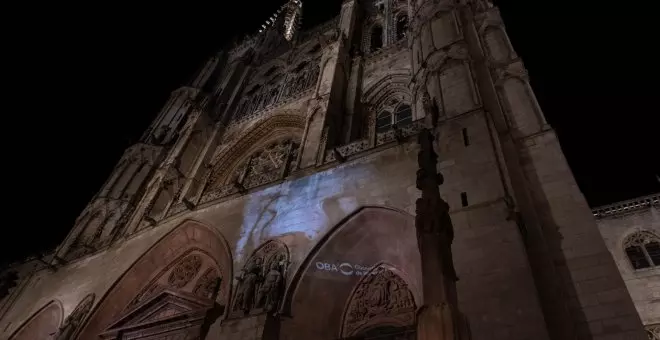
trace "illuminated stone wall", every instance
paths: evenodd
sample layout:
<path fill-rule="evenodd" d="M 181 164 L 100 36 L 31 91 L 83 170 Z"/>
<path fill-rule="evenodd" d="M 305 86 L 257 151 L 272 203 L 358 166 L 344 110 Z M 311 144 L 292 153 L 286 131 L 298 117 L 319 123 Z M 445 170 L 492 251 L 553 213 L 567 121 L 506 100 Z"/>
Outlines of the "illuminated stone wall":
<path fill-rule="evenodd" d="M 629 201 L 616 203 L 609 206 L 596 208 L 594 212 L 597 216 L 597 221 L 599 229 L 611 254 L 615 261 L 642 320 L 645 325 L 651 325 L 660 324 L 660 267 L 656 266 L 635 270 L 625 252 L 626 239 L 636 233 L 643 232 L 650 232 L 656 235 L 660 235 L 660 203 L 658 195 L 647 196 Z"/>
<path fill-rule="evenodd" d="M 499 340 L 640 337 L 643 329 L 629 297 L 620 294 L 625 288 L 551 128 L 546 123 L 531 91 L 524 67 L 510 45 L 497 9 L 486 0 L 475 0 L 456 7 L 452 1 L 344 1 L 339 17 L 289 42 L 271 27 L 211 58 L 188 86 L 177 90 L 139 144 L 126 153 L 148 167 L 130 167 L 133 178 L 123 177 L 125 163 L 121 162 L 52 257 L 11 295 L 0 319 L 0 339 L 33 326 L 28 319 L 55 299 L 65 320 L 75 313 L 81 339 L 93 339 L 103 332 L 108 339 L 124 331 L 148 333 L 154 329 L 124 329 L 142 318 L 148 303 L 160 304 L 163 317 L 183 312 L 169 309 L 173 300 L 189 314 L 193 326 L 203 330 L 201 314 L 216 303 L 208 339 L 236 340 L 243 339 L 335 339 L 359 334 L 381 324 L 414 329 L 414 310 L 424 304 L 414 219 L 415 215 L 417 155 L 416 136 L 428 113 L 421 101 L 425 90 L 441 109 L 436 144 L 444 184 L 439 189 L 449 205 L 455 232 L 453 248 L 460 310 L 468 317 L 473 339 Z M 261 296 L 263 292 L 244 290 L 256 277 L 281 288 L 274 311 L 245 300 L 244 296 Z M 97 297 L 89 314 L 73 312 L 89 293 Z M 130 188 L 129 195 L 113 195 L 114 178 L 123 178 L 117 188 Z M 405 12 L 419 14 L 410 20 L 413 30 L 400 23 Z M 215 273 L 221 280 L 215 301 L 213 295 Z M 53 329 L 57 317 L 42 323 Z M 192 253 L 204 260 L 184 261 Z M 410 113 L 399 120 L 396 112 Z"/>
<path fill-rule="evenodd" d="M 301 288 L 319 276 L 331 281 L 347 282 L 335 297 L 330 290 L 303 288 L 303 293 L 329 297 L 327 307 L 333 306 L 338 311 L 331 323 L 323 317 L 314 328 L 313 320 L 304 321 L 311 313 L 295 301 L 307 301 L 312 309 L 319 300 L 299 297 L 294 292 L 297 286 L 290 286 L 294 318 L 283 322 L 283 334 L 286 338 L 306 334 L 331 339 L 337 335 L 342 310 L 352 286 L 364 271 L 381 261 L 392 263 L 409 275 L 410 284 L 419 304 L 421 299 L 418 281 L 416 240 L 412 220 L 415 199 L 420 195 L 414 185 L 416 166 L 416 146 L 413 142 L 400 145 L 394 145 L 317 173 L 297 178 L 183 214 L 115 246 L 107 251 L 77 261 L 54 272 L 41 271 L 26 289 L 0 326 L 9 334 L 19 325 L 13 323 L 8 326 L 5 320 L 21 320 L 55 297 L 62 302 L 65 314 L 70 313 L 79 299 L 92 292 L 103 297 L 117 280 L 143 253 L 184 220 L 193 219 L 218 230 L 227 241 L 233 256 L 233 274 L 237 276 L 251 252 L 268 239 L 279 238 L 290 248 L 292 261 L 287 279 L 290 285 L 296 272 L 301 271 Z M 452 208 L 457 237 L 454 246 L 462 308 L 472 320 L 475 334 L 484 334 L 497 328 L 510 335 L 514 328 L 542 333 L 541 313 L 534 297 L 533 285 L 516 226 L 505 220 L 506 210 L 503 204 L 494 157 L 481 115 L 474 114 L 465 118 L 464 124 L 447 124 L 441 135 L 442 169 L 448 183 L 442 186 L 442 193 Z M 364 226 L 356 249 L 352 242 L 330 241 L 334 250 L 325 250 L 313 256 L 306 269 L 300 267 L 312 250 L 330 230 L 359 209 L 368 206 L 384 207 L 394 217 L 383 219 L 382 214 L 372 213 L 373 218 L 365 217 L 357 230 Z M 461 131 L 468 124 L 474 132 L 470 151 L 463 146 Z M 470 207 L 461 208 L 460 192 L 469 192 Z M 391 254 L 410 253 L 406 260 L 396 260 Z M 522 318 L 528 319 L 524 327 L 513 325 Z M 526 311 L 521 316 L 515 311 Z"/>

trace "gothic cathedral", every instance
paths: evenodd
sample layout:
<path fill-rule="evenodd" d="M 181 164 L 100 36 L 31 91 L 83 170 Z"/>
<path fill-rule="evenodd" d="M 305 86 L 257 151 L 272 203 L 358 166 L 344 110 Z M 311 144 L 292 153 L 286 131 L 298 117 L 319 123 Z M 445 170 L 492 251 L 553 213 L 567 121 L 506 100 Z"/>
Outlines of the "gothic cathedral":
<path fill-rule="evenodd" d="M 307 31 L 299 30 L 304 8 L 300 0 L 288 0 L 253 36 L 225 48 L 207 61 L 191 82 L 175 91 L 139 142 L 126 150 L 110 177 L 79 217 L 68 236 L 51 255 L 21 264 L 11 279 L 14 284 L 0 292 L 0 338 L 14 340 L 69 339 L 286 340 L 384 339 L 491 340 L 646 339 L 639 315 L 565 159 L 554 130 L 547 124 L 529 83 L 525 67 L 510 43 L 498 9 L 488 0 L 344 0 L 336 18 Z"/>

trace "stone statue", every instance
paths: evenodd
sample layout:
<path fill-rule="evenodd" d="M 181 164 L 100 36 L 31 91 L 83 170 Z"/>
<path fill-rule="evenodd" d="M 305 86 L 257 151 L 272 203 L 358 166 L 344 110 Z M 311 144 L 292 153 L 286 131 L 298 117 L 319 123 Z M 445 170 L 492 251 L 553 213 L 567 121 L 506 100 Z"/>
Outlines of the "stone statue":
<path fill-rule="evenodd" d="M 281 285 L 283 277 L 281 270 L 281 262 L 276 260 L 271 263 L 269 271 L 265 276 L 264 282 L 259 289 L 257 296 L 257 306 L 261 307 L 263 306 L 266 311 L 271 312 L 277 309 L 279 301 Z"/>
<path fill-rule="evenodd" d="M 427 116 L 427 120 L 430 119 L 432 128 L 435 128 L 440 115 L 440 111 L 437 105 L 436 101 L 431 98 L 426 88 L 424 88 L 424 92 L 422 94 L 422 103 L 425 114 Z"/>
<path fill-rule="evenodd" d="M 256 258 L 253 262 L 249 263 L 244 270 L 243 275 L 237 279 L 239 282 L 239 287 L 235 304 L 234 311 L 239 309 L 247 313 L 253 307 L 255 296 L 256 286 L 262 278 L 261 276 L 262 260 L 261 258 Z"/>

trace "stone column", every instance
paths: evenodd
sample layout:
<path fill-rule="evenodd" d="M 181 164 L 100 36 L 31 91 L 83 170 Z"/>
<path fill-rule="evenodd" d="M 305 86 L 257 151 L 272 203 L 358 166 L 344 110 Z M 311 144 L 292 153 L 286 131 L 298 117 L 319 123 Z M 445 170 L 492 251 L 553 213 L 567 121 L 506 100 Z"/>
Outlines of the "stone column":
<path fill-rule="evenodd" d="M 417 117 L 425 117 L 427 127 L 421 131 L 418 141 L 420 146 L 418 158 L 417 187 L 423 193 L 416 203 L 416 225 L 419 249 L 422 262 L 422 283 L 424 298 L 423 305 L 418 312 L 417 331 L 417 338 L 421 340 L 440 339 L 444 340 L 469 339 L 465 318 L 458 311 L 456 287 L 455 283 L 457 279 L 453 264 L 451 246 L 453 239 L 453 228 L 449 213 L 449 206 L 440 196 L 439 186 L 443 181 L 442 175 L 437 172 L 437 155 L 434 150 L 435 133 L 440 112 L 437 102 L 442 103 L 442 94 L 435 70 L 444 62 L 453 45 L 461 40 L 456 21 L 458 14 L 451 1 L 408 0 L 411 22 L 411 34 L 409 40 L 412 56 L 412 89 Z"/>

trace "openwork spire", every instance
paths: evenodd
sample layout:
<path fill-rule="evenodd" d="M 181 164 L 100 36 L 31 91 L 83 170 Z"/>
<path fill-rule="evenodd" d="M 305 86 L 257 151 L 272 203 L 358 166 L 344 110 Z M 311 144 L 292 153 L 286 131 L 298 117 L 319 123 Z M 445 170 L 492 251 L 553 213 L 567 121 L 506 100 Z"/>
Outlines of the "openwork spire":
<path fill-rule="evenodd" d="M 302 0 L 289 0 L 286 4 L 282 5 L 259 29 L 259 33 L 265 32 L 271 27 L 275 27 L 281 22 L 278 18 L 282 16 L 284 17 L 282 31 L 286 40 L 291 41 L 300 25 L 302 17 Z"/>
<path fill-rule="evenodd" d="M 285 5 L 286 7 L 284 26 L 284 36 L 287 41 L 290 41 L 293 37 L 300 24 L 302 16 L 302 1 L 298 0 L 289 0 L 287 4 Z"/>

